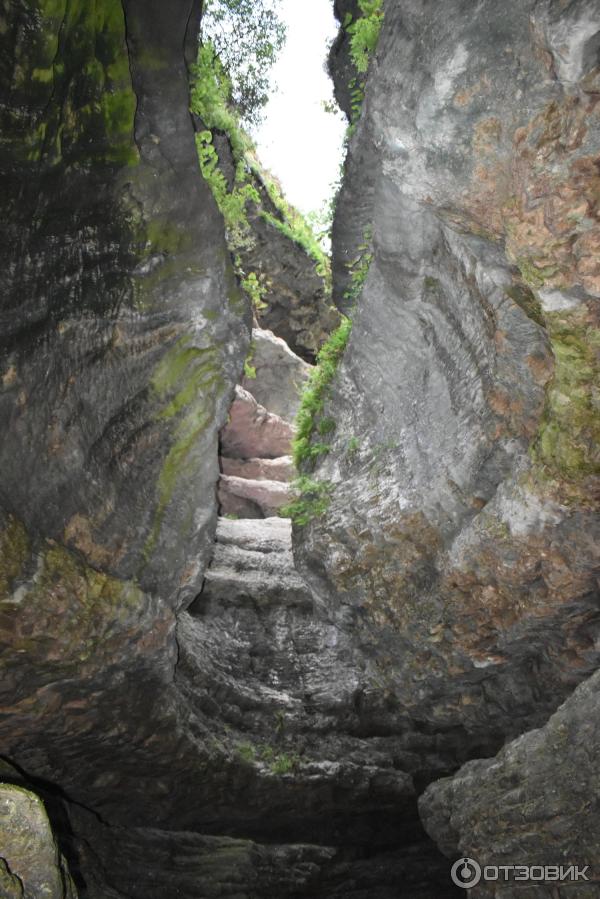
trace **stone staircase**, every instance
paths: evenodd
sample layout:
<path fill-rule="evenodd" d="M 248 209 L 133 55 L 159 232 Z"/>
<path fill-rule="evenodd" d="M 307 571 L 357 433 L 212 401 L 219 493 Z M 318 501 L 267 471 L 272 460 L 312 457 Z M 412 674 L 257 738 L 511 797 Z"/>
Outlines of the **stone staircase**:
<path fill-rule="evenodd" d="M 250 598 L 264 607 L 281 603 L 283 596 L 288 605 L 312 605 L 312 600 L 307 587 L 296 571 L 292 551 L 290 519 L 274 517 L 259 520 L 230 520 L 221 516 L 218 523 L 214 556 L 206 577 L 201 600 L 214 606 L 222 603 L 230 605 Z"/>
<path fill-rule="evenodd" d="M 291 351 L 285 342 L 268 331 L 255 328 L 253 332 L 253 354 L 242 384 L 237 387 L 228 422 L 221 434 L 221 475 L 218 494 L 221 515 L 243 519 L 258 519 L 276 516 L 279 510 L 291 501 L 293 494 L 290 483 L 296 474 L 290 454 L 293 435 L 293 421 L 298 409 L 300 392 L 309 375 L 311 367 Z"/>

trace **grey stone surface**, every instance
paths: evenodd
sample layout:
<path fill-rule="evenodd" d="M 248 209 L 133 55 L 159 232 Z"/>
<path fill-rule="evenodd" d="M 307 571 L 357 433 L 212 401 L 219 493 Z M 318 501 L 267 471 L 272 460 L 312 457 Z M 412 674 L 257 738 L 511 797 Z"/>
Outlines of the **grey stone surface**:
<path fill-rule="evenodd" d="M 260 404 L 287 421 L 293 422 L 299 407 L 300 395 L 309 375 L 311 368 L 305 361 L 292 352 L 284 340 L 276 336 L 270 331 L 254 328 L 252 332 L 252 354 L 250 362 L 255 371 L 256 377 L 243 379 L 242 386 L 253 395 Z"/>
<path fill-rule="evenodd" d="M 289 520 L 269 516 L 265 521 L 227 520 L 220 517 L 217 533 L 217 543 L 211 566 L 207 572 L 204 588 L 200 597 L 191 608 L 192 613 L 195 608 L 202 608 L 214 601 L 230 604 L 241 601 L 248 595 L 262 606 L 270 602 L 289 603 L 295 600 L 312 609 L 312 596 L 295 570 L 291 549 L 291 524 Z"/>
<path fill-rule="evenodd" d="M 340 606 L 356 609 L 355 644 L 371 654 L 388 689 L 407 713 L 433 727 L 462 729 L 475 754 L 492 754 L 504 740 L 540 724 L 598 664 L 595 573 L 598 563 L 596 369 L 594 346 L 598 311 L 593 244 L 600 235 L 592 196 L 600 134 L 595 95 L 590 88 L 600 27 L 596 5 L 585 3 L 473 4 L 452 0 L 442 6 L 423 2 L 387 3 L 381 38 L 368 75 L 362 114 L 351 138 L 334 224 L 334 297 L 343 309 L 361 251 L 374 257 L 356 304 L 348 347 L 322 412 L 335 423 L 329 450 L 307 474 L 330 485 L 330 507 L 294 535 L 296 563 L 334 616 Z M 541 313 L 537 292 L 560 284 L 581 298 L 576 309 Z M 568 56 L 579 74 L 574 82 L 560 75 Z M 571 35 L 559 51 L 553 34 Z"/>
<path fill-rule="evenodd" d="M 558 889 L 561 897 L 592 897 L 598 895 L 598 872 L 600 868 L 600 838 L 597 825 L 596 801 L 600 751 L 599 726 L 599 704 L 600 674 L 596 673 L 576 690 L 542 728 L 527 733 L 510 743 L 494 758 L 469 762 L 453 776 L 432 784 L 420 799 L 420 813 L 427 829 L 445 854 L 452 858 L 462 855 L 475 859 L 482 867 L 506 865 L 577 866 L 582 870 L 586 868 L 590 883 L 583 879 L 573 884 L 569 876 L 564 883 L 533 884 L 515 883 L 481 883 L 469 892 L 475 897 L 555 897 Z"/>

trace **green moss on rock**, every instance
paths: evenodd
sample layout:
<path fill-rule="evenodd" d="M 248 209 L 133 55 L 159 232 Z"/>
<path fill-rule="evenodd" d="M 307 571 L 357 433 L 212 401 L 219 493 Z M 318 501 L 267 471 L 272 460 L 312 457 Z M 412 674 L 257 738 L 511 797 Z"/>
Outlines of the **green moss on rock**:
<path fill-rule="evenodd" d="M 0 532 L 0 598 L 8 596 L 12 583 L 21 575 L 30 553 L 29 539 L 25 527 L 14 516 L 9 516 L 5 525 Z"/>
<path fill-rule="evenodd" d="M 76 600 L 81 615 L 95 611 L 100 606 L 108 607 L 115 612 L 120 607 L 136 607 L 141 597 L 141 590 L 131 582 L 125 582 L 98 571 L 84 564 L 72 553 L 61 545 L 56 544 L 51 546 L 44 554 L 42 568 L 36 580 L 32 594 L 40 600 L 45 596 L 57 590 L 68 591 L 69 596 Z"/>
<path fill-rule="evenodd" d="M 22 60 L 24 83 L 38 84 L 43 118 L 27 136 L 25 143 L 26 154 L 30 161 L 43 160 L 50 165 L 66 162 L 129 165 L 138 163 L 139 157 L 134 140 L 134 119 L 137 101 L 132 88 L 123 10 L 120 0 L 98 0 L 94 4 L 77 0 L 39 0 L 34 4 L 30 1 L 37 14 L 37 26 L 29 43 L 28 56 Z"/>
<path fill-rule="evenodd" d="M 537 266 L 528 257 L 519 257 L 516 262 L 525 283 L 534 290 L 538 290 L 542 288 L 547 279 L 552 277 L 557 274 L 558 268 L 554 266 L 548 266 L 541 268 Z"/>
<path fill-rule="evenodd" d="M 598 405 L 600 330 L 589 325 L 583 312 L 576 311 L 571 313 L 551 313 L 546 316 L 555 362 L 555 373 L 548 390 L 545 413 L 532 453 L 534 460 L 558 477 L 576 480 L 592 475 L 600 474 L 600 412 Z"/>
<path fill-rule="evenodd" d="M 146 241 L 146 246 L 151 253 L 163 252 L 169 255 L 173 255 L 191 248 L 193 241 L 193 236 L 188 229 L 180 227 L 168 220 L 162 219 L 154 219 L 146 224 L 144 234 Z"/>
<path fill-rule="evenodd" d="M 281 508 L 279 512 L 280 516 L 290 518 L 298 526 L 305 526 L 315 519 L 324 515 L 328 511 L 334 487 L 329 481 L 318 481 L 304 475 L 293 481 L 293 486 L 297 493 L 297 498 L 287 505 Z"/>
<path fill-rule="evenodd" d="M 168 351 L 156 367 L 151 383 L 158 404 L 157 419 L 174 420 L 171 446 L 164 460 L 157 482 L 157 503 L 152 530 L 145 547 L 146 559 L 152 553 L 158 539 L 167 508 L 173 497 L 180 479 L 193 471 L 193 453 L 206 429 L 214 421 L 217 396 L 225 389 L 218 347 L 199 348 L 191 345 L 191 336 L 184 336 Z"/>
<path fill-rule="evenodd" d="M 18 604 L 8 596 L 0 597 L 0 607 L 4 624 L 13 620 L 14 626 L 9 626 L 10 652 L 3 655 L 1 665 L 9 665 L 21 653 L 31 653 L 32 663 L 45 660 L 67 670 L 89 660 L 93 661 L 103 653 L 106 639 L 121 625 L 126 629 L 131 621 L 135 621 L 144 601 L 142 590 L 133 581 L 123 581 L 90 567 L 76 554 L 59 544 L 49 541 L 39 556 L 35 576 L 24 583 Z"/>

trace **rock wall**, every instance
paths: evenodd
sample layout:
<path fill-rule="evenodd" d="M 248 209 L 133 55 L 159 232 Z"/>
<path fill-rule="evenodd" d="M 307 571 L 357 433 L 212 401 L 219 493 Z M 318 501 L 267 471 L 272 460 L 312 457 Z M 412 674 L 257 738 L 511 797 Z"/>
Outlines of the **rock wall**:
<path fill-rule="evenodd" d="M 262 167 L 252 147 L 251 140 L 238 125 L 237 141 L 248 145 L 248 150 L 242 155 L 234 153 L 229 135 L 213 127 L 211 142 L 215 149 L 219 169 L 229 190 L 240 189 L 236 171 L 240 165 L 244 173 L 244 185 L 250 196 L 245 204 L 247 233 L 230 241 L 231 248 L 237 257 L 240 270 L 247 276 L 252 273 L 261 287 L 261 300 L 254 312 L 261 329 L 268 329 L 287 342 L 291 350 L 309 363 L 313 362 L 322 343 L 339 322 L 339 314 L 331 302 L 331 277 L 328 260 L 313 236 L 310 246 L 298 231 L 295 220 L 301 219 L 301 215 L 287 203 L 275 178 Z M 206 133 L 203 121 L 195 115 L 194 120 L 200 134 Z M 304 222 L 299 231 L 310 230 Z"/>
<path fill-rule="evenodd" d="M 18 517 L 32 545 L 49 538 L 79 553 L 88 564 L 122 580 L 136 578 L 143 590 L 158 591 L 172 605 L 181 605 L 198 591 L 215 524 L 212 494 L 218 473 L 214 449 L 248 342 L 248 315 L 227 263 L 222 223 L 208 189 L 200 179 L 189 113 L 187 72 L 182 47 L 186 35 L 194 42 L 190 3 L 130 5 L 105 0 L 98 8 L 67 2 L 13 5 L 2 32 L 3 54 L 9 76 L 3 99 L 3 191 L 2 388 L 0 407 L 4 436 L 1 449 L 3 507 Z"/>
<path fill-rule="evenodd" d="M 331 448 L 314 473 L 334 487 L 328 513 L 297 534 L 296 545 L 304 569 L 331 604 L 353 608 L 362 645 L 374 650 L 375 666 L 403 708 L 416 718 L 444 728 L 463 728 L 473 742 L 514 735 L 542 721 L 596 665 L 597 517 L 594 510 L 597 418 L 593 406 L 598 288 L 593 279 L 594 256 L 586 251 L 599 234 L 594 189 L 599 136 L 595 76 L 598 17 L 593 4 L 518 4 L 513 15 L 492 4 L 455 4 L 438 16 L 428 3 L 388 3 L 377 56 L 369 77 L 362 117 L 352 138 L 335 221 L 334 263 L 338 304 L 348 306 L 344 294 L 365 233 L 371 234 L 373 262 L 356 306 L 349 347 L 323 414 L 336 422 Z M 553 238 L 556 256 L 552 272 L 543 258 Z M 572 45 L 555 47 L 562 33 L 573 35 Z"/>
<path fill-rule="evenodd" d="M 463 854 L 478 861 L 479 865 L 526 865 L 576 867 L 586 876 L 577 880 L 572 874 L 560 888 L 567 896 L 592 897 L 598 893 L 597 866 L 600 853 L 594 803 L 598 766 L 598 692 L 599 676 L 597 672 L 580 686 L 542 728 L 527 733 L 505 747 L 496 758 L 469 762 L 453 777 L 436 782 L 426 792 L 420 802 L 421 813 L 429 831 L 447 855 L 454 857 Z M 471 891 L 474 897 L 518 897 L 523 895 L 522 884 L 513 881 L 499 886 L 482 881 Z M 552 897 L 557 886 L 549 883 L 529 888 L 530 895 Z"/>
<path fill-rule="evenodd" d="M 329 448 L 309 475 L 329 486 L 328 510 L 293 536 L 301 570 L 332 613 L 352 615 L 357 645 L 371 660 L 364 687 L 373 717 L 382 721 L 383 696 L 390 697 L 415 727 L 455 734 L 458 748 L 469 756 L 492 755 L 505 741 L 540 725 L 598 665 L 598 298 L 598 202 L 600 14 L 596 3 L 388 2 L 378 49 L 370 68 L 362 114 L 352 137 L 334 224 L 334 296 L 341 309 L 354 307 L 351 340 L 321 416 L 336 421 Z M 433 789 L 423 807 L 430 831 L 449 855 L 465 852 L 483 860 L 506 859 L 519 843 L 521 812 L 536 834 L 519 846 L 518 858 L 569 854 L 568 827 L 550 824 L 571 808 L 560 788 L 545 800 L 531 752 L 545 739 L 548 767 L 555 725 L 526 736 L 492 763 L 471 763 L 445 786 Z M 332 50 L 332 70 L 343 82 L 348 74 L 347 42 L 341 38 Z M 579 749 L 564 749 L 552 774 L 569 780 Z M 589 730 L 577 716 L 569 721 L 574 746 L 587 745 Z M 360 256 L 372 255 L 369 273 L 357 297 L 356 276 Z M 598 851 L 581 835 L 592 867 Z M 340 19 L 350 9 L 339 3 Z"/>

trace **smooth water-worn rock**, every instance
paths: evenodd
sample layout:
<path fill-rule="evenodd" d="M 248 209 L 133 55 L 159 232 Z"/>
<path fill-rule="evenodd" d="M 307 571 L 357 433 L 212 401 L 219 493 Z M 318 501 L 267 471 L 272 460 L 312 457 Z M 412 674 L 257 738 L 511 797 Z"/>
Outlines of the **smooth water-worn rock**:
<path fill-rule="evenodd" d="M 90 565 L 120 578 L 137 578 L 143 589 L 159 591 L 166 600 L 180 604 L 199 587 L 214 528 L 216 505 L 205 500 L 219 476 L 214 447 L 248 343 L 248 314 L 227 261 L 223 225 L 210 191 L 199 176 L 193 131 L 188 112 L 188 77 L 183 43 L 192 51 L 198 23 L 187 0 L 171 4 L 103 1 L 98 6 L 42 3 L 11 7 L 0 38 L 10 77 L 4 80 L 2 170 L 3 192 L 0 396 L 2 488 L 3 505 L 19 516 L 32 540 L 50 538 L 79 552 Z"/>

